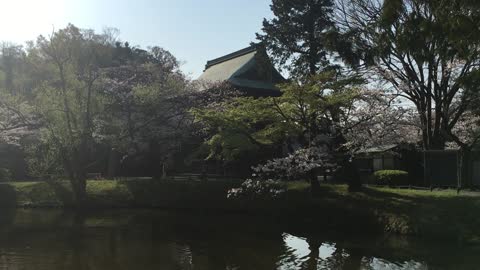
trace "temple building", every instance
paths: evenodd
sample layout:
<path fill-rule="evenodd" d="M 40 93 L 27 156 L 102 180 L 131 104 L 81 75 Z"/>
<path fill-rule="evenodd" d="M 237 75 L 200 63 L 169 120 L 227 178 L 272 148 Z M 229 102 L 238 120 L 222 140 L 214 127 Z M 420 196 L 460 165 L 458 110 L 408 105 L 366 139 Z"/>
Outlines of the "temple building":
<path fill-rule="evenodd" d="M 285 78 L 276 70 L 269 58 L 264 49 L 256 45 L 254 45 L 243 49 L 215 59 L 208 61 L 203 74 L 197 79 L 208 83 L 221 82 L 227 82 L 235 88 L 246 93 L 249 96 L 259 97 L 272 96 L 279 96 L 281 92 L 276 85 L 280 83 L 286 82 Z"/>

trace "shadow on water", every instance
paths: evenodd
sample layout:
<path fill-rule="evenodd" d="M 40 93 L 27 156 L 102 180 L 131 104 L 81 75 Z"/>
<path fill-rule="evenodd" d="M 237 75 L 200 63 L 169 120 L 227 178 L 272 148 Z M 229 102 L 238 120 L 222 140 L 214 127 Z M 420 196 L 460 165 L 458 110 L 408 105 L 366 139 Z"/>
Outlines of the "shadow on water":
<path fill-rule="evenodd" d="M 125 188 L 124 192 L 128 193 L 130 198 L 129 205 L 153 207 L 164 207 L 182 209 L 200 208 L 211 209 L 221 209 L 225 206 L 231 204 L 231 200 L 227 200 L 226 193 L 230 189 L 239 185 L 234 182 L 197 182 L 193 181 L 189 182 L 180 181 L 156 180 L 127 180 L 121 181 L 119 187 Z M 226 209 L 232 209 L 228 207 Z"/>
<path fill-rule="evenodd" d="M 12 208 L 16 206 L 16 193 L 15 189 L 11 186 L 6 184 L 0 184 L 0 205 L 6 208 Z"/>
<path fill-rule="evenodd" d="M 375 269 L 471 269 L 476 265 L 478 248 L 468 248 L 396 237 L 380 237 L 338 234 L 333 231 L 319 231 L 315 233 L 305 233 L 298 229 L 293 231 L 270 219 L 232 215 L 224 215 L 189 212 L 176 213 L 163 211 L 137 210 L 122 210 L 70 212 L 55 210 L 19 209 L 3 216 L 0 225 L 0 269 L 9 269 L 14 266 L 19 269 L 70 269 L 74 270 L 87 269 L 197 269 L 221 270 L 240 269 Z"/>

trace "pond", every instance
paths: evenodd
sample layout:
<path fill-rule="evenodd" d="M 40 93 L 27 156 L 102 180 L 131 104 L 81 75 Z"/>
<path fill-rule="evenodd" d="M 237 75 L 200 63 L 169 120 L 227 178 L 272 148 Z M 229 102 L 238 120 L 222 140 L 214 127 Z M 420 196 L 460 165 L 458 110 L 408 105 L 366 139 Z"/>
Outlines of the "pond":
<path fill-rule="evenodd" d="M 145 210 L 116 210 L 76 213 L 53 210 L 19 209 L 15 210 L 3 210 L 0 220 L 0 269 L 28 269 L 43 270 L 70 269 L 74 270 L 87 269 L 133 269 L 137 270 L 148 269 L 174 270 L 193 269 L 217 270 L 310 269 L 478 269 L 480 248 L 475 247 L 463 247 L 455 243 L 433 242 L 391 236 L 349 235 L 328 231 L 310 229 L 302 231 L 302 226 L 281 224 L 271 219 L 228 214 L 189 212 L 176 212 Z"/>

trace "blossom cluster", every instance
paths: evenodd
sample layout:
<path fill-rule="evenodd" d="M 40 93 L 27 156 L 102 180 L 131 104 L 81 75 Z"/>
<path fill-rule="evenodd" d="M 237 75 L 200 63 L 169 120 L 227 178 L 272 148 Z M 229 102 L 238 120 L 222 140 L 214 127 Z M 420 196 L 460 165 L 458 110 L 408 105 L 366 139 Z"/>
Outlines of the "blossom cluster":
<path fill-rule="evenodd" d="M 334 167 L 336 165 L 332 161 L 332 157 L 326 146 L 316 146 L 314 147 L 304 148 L 298 150 L 286 157 L 269 160 L 264 164 L 252 168 L 254 172 L 254 176 L 263 179 L 294 180 L 305 178 L 306 173 L 318 168 L 329 169 Z"/>
<path fill-rule="evenodd" d="M 248 179 L 242 183 L 241 187 L 237 188 L 230 189 L 227 194 L 227 198 L 232 199 L 246 198 L 249 199 L 274 199 L 279 198 L 285 193 L 286 189 L 285 185 L 281 182 L 270 179 L 268 180 L 256 180 Z"/>

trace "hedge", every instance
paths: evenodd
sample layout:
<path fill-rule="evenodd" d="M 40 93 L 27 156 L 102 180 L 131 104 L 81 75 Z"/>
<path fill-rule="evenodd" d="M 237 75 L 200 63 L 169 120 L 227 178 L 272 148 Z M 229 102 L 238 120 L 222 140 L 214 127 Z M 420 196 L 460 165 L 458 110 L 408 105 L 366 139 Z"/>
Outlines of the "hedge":
<path fill-rule="evenodd" d="M 374 184 L 383 185 L 394 186 L 405 185 L 409 185 L 408 172 L 400 170 L 378 170 L 380 171 L 376 171 L 373 175 L 373 182 Z"/>

